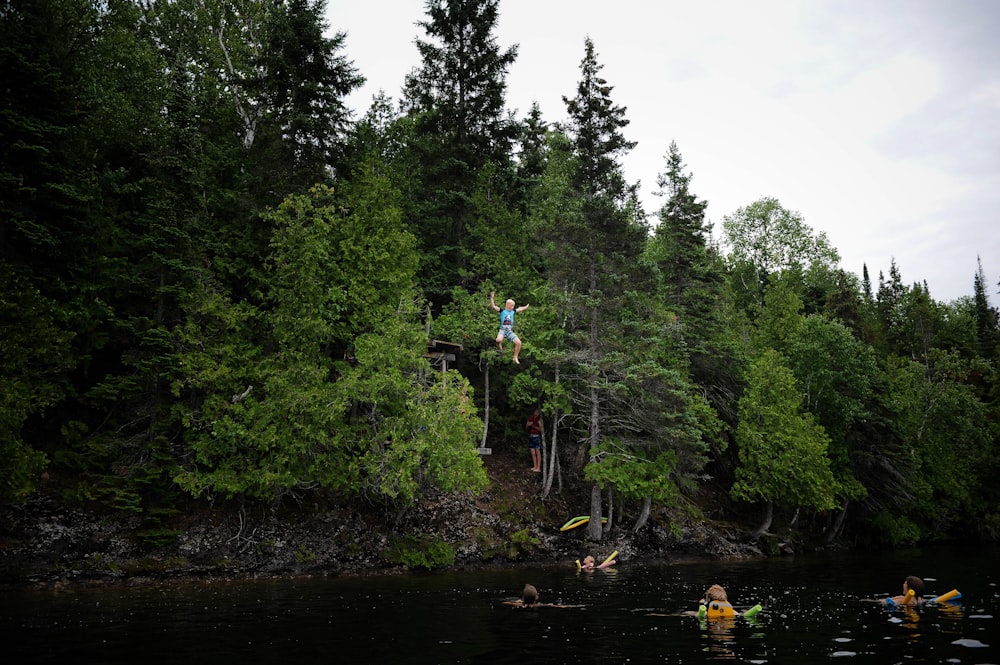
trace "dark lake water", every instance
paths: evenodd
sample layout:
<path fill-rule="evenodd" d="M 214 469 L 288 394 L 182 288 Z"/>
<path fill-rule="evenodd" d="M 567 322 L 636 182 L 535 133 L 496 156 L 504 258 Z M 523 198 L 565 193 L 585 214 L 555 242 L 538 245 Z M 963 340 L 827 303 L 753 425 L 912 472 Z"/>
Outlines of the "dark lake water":
<path fill-rule="evenodd" d="M 839 665 L 906 663 L 1000 664 L 1000 564 L 1000 548 L 936 547 L 861 553 L 832 553 L 760 561 L 669 564 L 622 561 L 612 570 L 578 574 L 574 564 L 512 568 L 500 571 L 415 574 L 385 577 L 227 582 L 91 589 L 0 592 L 4 663 L 511 663 L 700 663 L 720 660 L 741 663 L 832 663 Z M 960 602 L 893 611 L 861 600 L 898 593 L 907 573 L 926 578 L 929 596 L 956 588 L 963 593 Z M 764 606 L 756 621 L 704 621 L 677 613 L 694 609 L 705 588 L 716 581 L 726 587 L 735 607 Z M 526 581 L 538 587 L 544 601 L 585 607 L 518 609 L 502 604 L 517 597 Z"/>

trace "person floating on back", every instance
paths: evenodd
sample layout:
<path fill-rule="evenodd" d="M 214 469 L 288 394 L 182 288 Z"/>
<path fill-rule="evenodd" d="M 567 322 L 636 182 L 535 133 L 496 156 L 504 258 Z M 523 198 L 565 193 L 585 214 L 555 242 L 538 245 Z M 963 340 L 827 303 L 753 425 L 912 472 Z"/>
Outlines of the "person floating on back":
<path fill-rule="evenodd" d="M 500 313 L 500 327 L 496 339 L 496 343 L 500 351 L 503 352 L 503 342 L 505 339 L 510 341 L 514 344 L 513 361 L 516 365 L 520 363 L 518 358 L 522 343 L 519 337 L 513 330 L 514 326 L 515 314 L 528 309 L 529 305 L 524 305 L 516 308 L 514 299 L 507 299 L 503 310 L 495 304 L 495 292 L 490 292 L 490 304 L 493 309 Z"/>

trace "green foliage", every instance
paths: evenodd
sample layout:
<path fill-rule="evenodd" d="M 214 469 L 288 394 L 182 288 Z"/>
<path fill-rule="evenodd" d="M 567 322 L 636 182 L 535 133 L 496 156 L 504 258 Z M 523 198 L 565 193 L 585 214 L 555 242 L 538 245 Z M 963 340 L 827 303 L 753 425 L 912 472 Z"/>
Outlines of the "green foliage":
<path fill-rule="evenodd" d="M 815 423 L 811 414 L 802 411 L 802 397 L 795 385 L 794 377 L 777 351 L 767 350 L 751 365 L 747 389 L 740 401 L 739 413 L 740 419 L 735 435 L 739 458 L 736 480 L 731 489 L 733 498 L 756 502 L 772 502 L 783 505 L 830 509 L 835 506 L 834 496 L 839 488 L 830 469 L 830 461 L 826 454 L 829 440 L 822 427 Z"/>
<path fill-rule="evenodd" d="M 461 288 L 454 288 L 449 303 L 445 304 L 440 315 L 434 318 L 431 324 L 431 336 L 436 339 L 440 339 L 462 344 L 465 352 L 473 354 L 477 361 L 487 361 L 496 355 L 485 352 L 493 350 L 497 327 L 497 316 L 489 306 L 489 294 L 493 289 L 492 282 L 484 282 L 477 291 L 471 293 Z M 518 330 L 528 317 L 518 318 Z"/>
<path fill-rule="evenodd" d="M 789 338 L 795 335 L 804 320 L 802 300 L 789 285 L 789 280 L 778 275 L 764 290 L 762 306 L 752 308 L 756 314 L 753 340 L 755 349 L 759 352 L 771 348 L 786 354 L 789 347 Z"/>
<path fill-rule="evenodd" d="M 866 491 L 851 470 L 852 460 L 856 458 L 854 447 L 860 445 L 855 434 L 868 416 L 868 405 L 872 399 L 878 369 L 873 350 L 856 339 L 845 326 L 818 315 L 807 316 L 789 337 L 786 349 L 789 364 L 804 395 L 804 407 L 815 416 L 830 438 L 828 453 L 836 477 L 845 496 L 852 499 L 860 498 Z"/>
<path fill-rule="evenodd" d="M 0 498 L 6 501 L 24 499 L 35 490 L 41 473 L 48 461 L 46 455 L 42 452 L 31 449 L 22 442 L 15 439 L 4 438 L 0 444 L 0 455 L 4 461 L 3 467 L 0 471 Z"/>
<path fill-rule="evenodd" d="M 921 537 L 921 530 L 907 515 L 894 515 L 886 513 L 879 513 L 874 517 L 872 527 L 874 532 L 877 536 L 877 542 L 889 545 L 910 545 L 920 541 Z"/>
<path fill-rule="evenodd" d="M 997 466 L 990 454 L 990 442 L 996 440 L 996 428 L 987 416 L 986 410 L 964 378 L 971 371 L 977 371 L 955 354 L 934 352 L 930 368 L 912 361 L 898 360 L 888 367 L 893 396 L 898 398 L 896 420 L 902 438 L 915 458 L 916 466 L 908 478 L 912 502 L 901 507 L 911 518 L 920 519 L 928 528 L 937 529 L 962 520 L 961 515 L 984 514 L 990 510 L 988 495 L 993 484 L 992 470 Z"/>
<path fill-rule="evenodd" d="M 799 213 L 786 210 L 776 198 L 764 197 L 723 218 L 724 240 L 729 249 L 728 260 L 734 274 L 734 283 L 740 283 L 746 306 L 763 303 L 764 290 L 772 276 L 783 272 L 787 277 L 801 279 L 808 269 L 823 266 L 832 269 L 840 260 L 837 250 L 830 245 L 824 232 L 814 233 Z"/>
<path fill-rule="evenodd" d="M 403 565 L 409 568 L 423 568 L 428 570 L 453 564 L 455 560 L 455 548 L 445 541 L 431 536 L 408 536 L 394 541 L 382 552 L 382 558 L 389 563 Z"/>
<path fill-rule="evenodd" d="M 470 256 L 467 260 L 471 274 L 463 279 L 467 281 L 480 282 L 480 291 L 487 291 L 481 281 L 485 279 L 502 286 L 501 290 L 507 293 L 526 294 L 528 289 L 543 279 L 540 275 L 544 268 L 542 258 L 536 250 L 534 233 L 529 219 L 507 201 L 507 175 L 491 162 L 484 166 L 477 179 L 472 195 L 473 217 L 469 224 L 465 252 Z"/>
<path fill-rule="evenodd" d="M 295 559 L 297 564 L 306 564 L 314 562 L 317 558 L 317 554 L 308 548 L 304 547 L 300 547 L 295 550 Z"/>
<path fill-rule="evenodd" d="M 413 133 L 408 146 L 415 166 L 411 173 L 416 185 L 407 211 L 419 241 L 421 263 L 419 274 L 424 291 L 437 308 L 456 284 L 471 288 L 472 271 L 490 267 L 479 256 L 474 267 L 469 261 L 484 238 L 481 230 L 508 217 L 499 201 L 483 206 L 483 186 L 506 199 L 508 185 L 493 190 L 492 181 L 508 183 L 511 176 L 510 150 L 518 129 L 504 111 L 507 70 L 516 58 L 517 48 L 500 49 L 494 34 L 498 20 L 498 0 L 430 0 L 426 3 L 427 20 L 419 22 L 427 37 L 415 41 L 422 61 L 405 80 L 403 108 L 413 122 Z"/>
<path fill-rule="evenodd" d="M 398 317 L 384 321 L 382 332 L 357 337 L 355 365 L 343 369 L 335 390 L 351 403 L 359 415 L 351 421 L 352 438 L 358 443 L 359 452 L 350 465 L 360 476 L 360 489 L 406 505 L 418 499 L 429 485 L 448 492 L 479 491 L 487 485 L 487 479 L 476 446 L 483 427 L 471 403 L 471 390 L 467 380 L 452 369 L 446 373 L 430 370 L 422 355 L 426 349 L 426 337 L 421 329 Z M 403 314 L 413 316 L 413 311 L 404 309 Z"/>
<path fill-rule="evenodd" d="M 148 528 L 136 532 L 136 535 L 144 547 L 154 549 L 168 546 L 175 541 L 182 531 L 176 529 L 160 528 Z"/>
<path fill-rule="evenodd" d="M 508 537 L 499 536 L 486 529 L 476 528 L 472 535 L 474 540 L 482 551 L 482 555 L 485 560 L 491 560 L 500 557 L 510 560 L 516 560 L 526 556 L 530 556 L 537 548 L 540 543 L 539 539 L 531 534 L 530 529 L 526 528 L 514 532 Z"/>
<path fill-rule="evenodd" d="M 509 558 L 515 560 L 519 558 L 523 555 L 526 556 L 531 554 L 537 547 L 540 543 L 539 539 L 531 534 L 530 529 L 524 528 L 511 534 L 510 539 L 510 549 L 508 555 Z"/>
<path fill-rule="evenodd" d="M 668 501 L 695 488 L 711 462 L 717 483 L 729 480 L 726 427 L 735 431 L 740 463 L 732 496 L 817 507 L 850 497 L 847 530 L 871 540 L 908 543 L 931 534 L 997 534 L 1000 323 L 981 264 L 976 266 L 973 296 L 948 304 L 934 302 L 926 285 L 906 286 L 894 261 L 877 285 L 846 273 L 826 238 L 770 197 L 754 202 L 723 220 L 725 257 L 721 255 L 676 144 L 667 149 L 655 230 L 650 228 L 620 161 L 628 150 L 626 109 L 615 105 L 592 41 L 586 40 L 578 85 L 566 99 L 567 120 L 547 123 L 536 104 L 522 122 L 505 110 L 506 75 L 518 52 L 495 43 L 499 2 L 429 1 L 419 57 L 399 107 L 382 94 L 355 124 L 345 101 L 362 80 L 344 50 L 347 36 L 325 29 L 322 2 L 189 0 L 8 2 L 0 13 L 0 68 L 5 72 L 0 124 L 0 499 L 23 500 L 48 471 L 63 501 L 101 504 L 136 516 L 149 546 L 170 540 L 162 518 L 178 492 L 270 502 L 314 492 L 331 501 L 374 501 L 402 511 L 431 490 L 479 492 L 488 480 L 475 448 L 484 430 L 476 408 L 490 379 L 491 434 L 520 425 L 522 407 L 535 404 L 559 418 L 558 441 L 580 442 L 595 455 L 585 476 L 624 499 Z M 497 321 L 486 303 L 491 289 L 533 307 L 519 322 L 528 362 L 516 368 L 492 350 Z M 430 337 L 463 343 L 463 355 L 445 375 L 425 358 Z M 497 557 L 531 551 L 527 531 L 494 546 Z"/>
<path fill-rule="evenodd" d="M 666 158 L 666 172 L 658 176 L 659 194 L 667 198 L 658 213 L 659 222 L 647 247 L 647 253 L 658 268 L 669 304 L 681 315 L 691 314 L 693 318 L 705 312 L 702 300 L 722 276 L 720 272 L 712 270 L 707 245 L 711 228 L 704 218 L 708 202 L 699 200 L 690 190 L 692 176 L 684 172 L 685 166 L 676 143 L 671 141 Z"/>
<path fill-rule="evenodd" d="M 174 542 L 181 531 L 177 529 L 169 528 L 164 525 L 167 520 L 178 515 L 181 511 L 176 508 L 154 506 L 145 512 L 142 523 L 136 534 L 144 547 L 156 549 L 167 546 Z"/>
<path fill-rule="evenodd" d="M 353 396 L 376 424 L 365 427 L 363 442 L 367 448 L 357 461 L 363 492 L 373 491 L 382 496 L 405 503 L 417 500 L 428 486 L 435 486 L 446 492 L 479 491 L 486 487 L 487 479 L 476 446 L 483 424 L 474 414 L 468 400 L 468 383 L 455 371 L 442 376 L 434 372 L 428 385 L 421 385 L 402 374 L 397 366 L 367 375 L 348 373 L 340 387 Z M 359 346 L 359 368 L 363 368 L 370 348 Z"/>
<path fill-rule="evenodd" d="M 229 392 L 207 397 L 190 441 L 198 464 L 177 475 L 177 483 L 195 495 L 208 492 L 268 499 L 314 486 L 353 493 L 373 491 L 392 500 L 413 501 L 426 482 L 450 491 L 483 488 L 486 480 L 473 444 L 480 424 L 466 405 L 468 385 L 460 376 L 419 378 L 427 365 L 420 357 L 427 343 L 419 328 L 399 318 L 415 315 L 403 299 L 413 271 L 412 245 L 405 233 L 391 233 L 394 216 L 375 179 L 367 190 L 361 184 L 346 197 L 347 207 L 338 207 L 330 190 L 318 188 L 308 197 L 291 197 L 272 217 L 279 224 L 273 245 L 272 331 L 275 349 L 254 364 L 233 369 L 244 373 L 245 382 L 230 383 L 231 390 L 247 385 L 255 388 L 228 399 Z M 353 349 L 353 363 L 335 366 L 328 349 L 330 345 Z M 214 380 L 217 370 L 192 377 L 193 385 Z M 246 314 L 230 311 L 225 320 L 241 324 Z M 217 351 L 234 360 L 228 345 L 222 345 Z M 366 417 L 352 419 L 351 412 L 362 409 Z M 380 240 L 378 231 L 390 234 Z"/>
<path fill-rule="evenodd" d="M 15 274 L 6 263 L 0 263 L 0 352 L 0 374 L 3 384 L 0 394 L 0 458 L 5 462 L 0 468 L 0 499 L 20 499 L 34 490 L 41 473 L 48 461 L 44 452 L 34 449 L 23 440 L 22 428 L 30 416 L 43 412 L 57 402 L 66 390 L 61 374 L 70 364 L 70 342 L 72 335 L 58 325 L 55 304 L 45 298 L 22 277 Z"/>
<path fill-rule="evenodd" d="M 658 502 L 669 503 L 675 500 L 679 494 L 676 478 L 677 456 L 672 450 L 658 452 L 625 447 L 618 442 L 605 439 L 597 451 L 591 451 L 600 460 L 600 464 L 589 464 L 584 471 L 587 478 L 603 487 L 614 487 L 616 492 L 627 498 L 636 500 L 649 497 Z"/>

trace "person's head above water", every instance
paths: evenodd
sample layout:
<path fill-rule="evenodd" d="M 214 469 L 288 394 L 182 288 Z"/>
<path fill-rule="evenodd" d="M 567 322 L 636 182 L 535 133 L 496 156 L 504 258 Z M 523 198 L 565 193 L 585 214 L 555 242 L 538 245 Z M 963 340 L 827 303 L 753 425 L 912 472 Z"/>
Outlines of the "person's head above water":
<path fill-rule="evenodd" d="M 539 595 L 537 590 L 532 584 L 526 584 L 522 592 L 522 597 L 521 599 L 524 605 L 530 605 L 538 601 Z"/>
<path fill-rule="evenodd" d="M 705 593 L 705 602 L 717 601 L 728 602 L 727 594 L 724 588 L 717 584 L 713 584 Z"/>
<path fill-rule="evenodd" d="M 919 599 L 923 597 L 924 591 L 924 582 L 920 577 L 912 576 L 907 576 L 904 582 L 904 596 L 908 590 L 913 590 L 915 598 Z"/>

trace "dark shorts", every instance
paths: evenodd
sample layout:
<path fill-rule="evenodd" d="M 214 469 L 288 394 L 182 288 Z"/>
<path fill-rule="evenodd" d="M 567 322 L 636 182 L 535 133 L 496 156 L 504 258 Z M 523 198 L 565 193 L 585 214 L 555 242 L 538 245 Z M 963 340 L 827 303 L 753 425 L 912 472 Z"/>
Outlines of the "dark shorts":
<path fill-rule="evenodd" d="M 539 449 L 541 445 L 541 438 L 540 434 L 531 434 L 529 437 L 529 449 Z"/>

